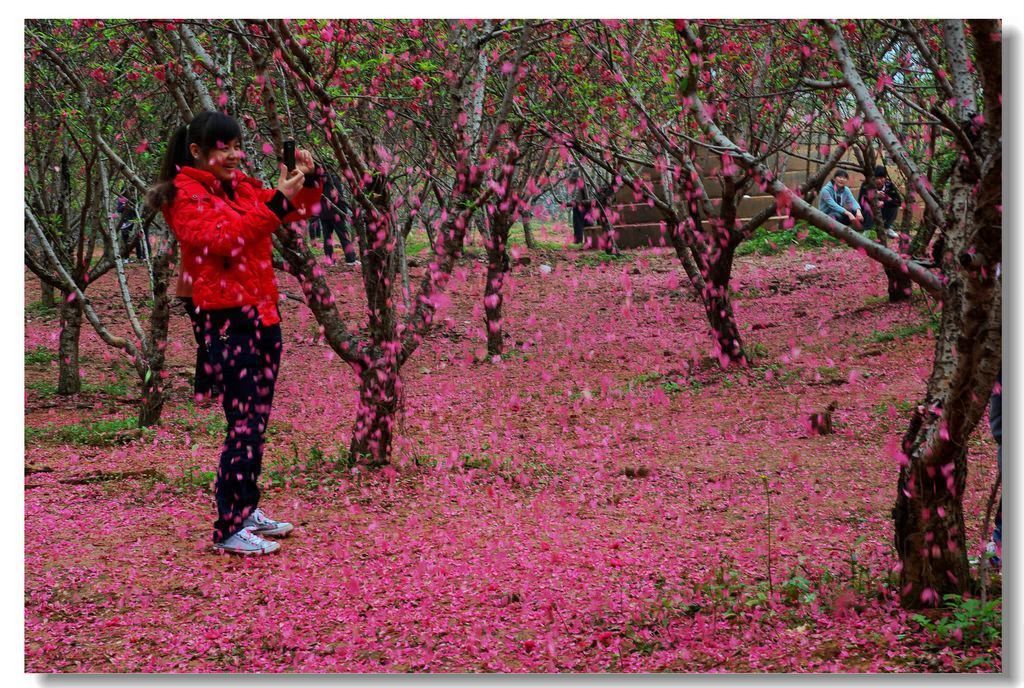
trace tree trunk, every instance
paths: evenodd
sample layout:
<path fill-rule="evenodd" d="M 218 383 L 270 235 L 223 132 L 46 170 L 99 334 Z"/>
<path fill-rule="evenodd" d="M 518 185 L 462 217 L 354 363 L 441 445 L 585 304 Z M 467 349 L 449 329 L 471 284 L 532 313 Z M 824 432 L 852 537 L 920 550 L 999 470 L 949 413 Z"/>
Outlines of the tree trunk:
<path fill-rule="evenodd" d="M 78 394 L 81 390 L 81 383 L 79 365 L 79 345 L 82 319 L 83 315 L 81 306 L 77 299 L 68 301 L 68 293 L 62 292 L 62 303 L 60 311 L 60 320 L 61 326 L 58 355 L 59 365 L 59 375 L 57 393 L 63 395 Z"/>
<path fill-rule="evenodd" d="M 896 303 L 908 301 L 912 298 L 912 287 L 913 283 L 902 271 L 886 267 L 885 271 L 887 279 L 888 298 L 890 303 Z"/>
<path fill-rule="evenodd" d="M 912 292 L 913 282 L 903 270 L 883 265 L 887 281 L 889 303 L 896 303 L 908 301 L 912 298 Z M 902 256 L 908 257 L 910 253 L 910 239 L 905 232 L 901 232 L 899 238 L 895 240 L 897 252 Z M 888 240 L 883 229 L 879 223 L 877 232 L 878 242 L 884 246 L 888 247 Z"/>
<path fill-rule="evenodd" d="M 162 376 L 158 373 L 150 370 L 150 375 L 143 385 L 140 406 L 138 423 L 139 427 L 149 427 L 159 423 L 164 405 L 165 399 Z"/>
<path fill-rule="evenodd" d="M 389 461 L 395 422 L 398 410 L 401 382 L 396 364 L 378 359 L 366 370 L 360 374 L 359 402 L 349 452 L 352 460 L 364 466 L 375 467 L 386 465 Z"/>
<path fill-rule="evenodd" d="M 44 307 L 53 309 L 57 306 L 55 288 L 43 280 L 40 280 L 41 294 L 41 302 Z"/>
<path fill-rule="evenodd" d="M 935 233 L 936 224 L 926 215 L 922 219 L 922 223 L 913 236 L 909 251 L 914 256 L 923 256 Z M 900 222 L 900 234 L 910 235 L 913 226 L 912 215 L 912 206 L 915 197 L 912 184 L 908 183 L 905 193 L 905 209 Z"/>
<path fill-rule="evenodd" d="M 906 458 L 899 474 L 896 505 L 893 510 L 896 548 L 901 560 L 901 600 L 905 609 L 939 605 L 946 594 L 963 594 L 969 589 L 970 579 L 962 504 L 967 472 L 966 452 L 968 438 L 983 414 L 1000 365 L 999 296 L 991 294 L 992 287 L 977 290 L 990 292 L 985 302 L 965 295 L 964 284 L 950 284 L 943 304 L 942 329 L 936 344 L 936 360 L 926 397 L 918 408 L 903 439 L 902 451 Z"/>
<path fill-rule="evenodd" d="M 732 179 L 727 177 L 724 182 L 718 218 L 712 218 L 707 231 L 703 236 L 700 259 L 706 283 L 703 301 L 715 344 L 715 353 L 723 370 L 733 366 L 746 366 L 748 362 L 742 347 L 742 343 L 729 296 L 729 290 L 735 250 L 740 242 L 740 236 L 735 234 L 737 208 L 743 192 Z"/>
<path fill-rule="evenodd" d="M 729 297 L 729 286 L 735 247 L 731 244 L 723 247 L 713 261 L 701 248 L 689 245 L 697 240 L 692 236 L 684 238 L 683 224 L 666 214 L 667 234 L 671 240 L 678 258 L 705 310 L 706 316 L 714 338 L 716 354 L 723 368 L 733 365 L 744 365 L 747 360 L 742 348 L 742 342 Z M 698 266 L 697 257 L 706 267 L 704 276 Z"/>
<path fill-rule="evenodd" d="M 530 223 L 530 219 L 523 217 L 522 222 L 525 244 L 528 249 L 533 250 L 537 249 L 537 244 Z"/>
<path fill-rule="evenodd" d="M 505 274 L 509 266 L 506 251 L 507 240 L 510 224 L 509 220 L 496 215 L 491 219 L 491 235 L 486 244 L 488 259 L 488 265 L 484 297 L 485 319 L 487 330 L 487 348 L 489 356 L 500 356 L 503 352 L 503 335 L 501 311 L 503 299 L 502 290 Z"/>
<path fill-rule="evenodd" d="M 901 602 L 906 609 L 941 604 L 945 594 L 963 594 L 971 588 L 962 506 L 967 470 L 966 456 L 969 437 L 985 412 L 995 379 L 1002 365 L 1001 332 L 1002 299 L 997 267 L 1001 262 L 1002 203 L 1002 130 L 994 129 L 976 137 L 979 166 L 962 157 L 958 161 L 945 216 L 951 220 L 944 228 L 947 252 L 956 258 L 944 263 L 948 280 L 942 295 L 941 329 L 935 345 L 934 365 L 924 401 L 918 406 L 903 441 L 903 454 L 894 513 L 896 547 L 901 559 Z M 976 36 L 979 43 L 991 36 L 991 26 Z M 986 99 L 995 101 L 998 93 L 986 92 Z M 999 46 L 993 50 L 998 61 Z"/>
<path fill-rule="evenodd" d="M 166 398 L 165 354 L 171 309 L 171 300 L 168 288 L 173 272 L 173 266 L 177 252 L 177 245 L 173 238 L 160 237 L 157 251 L 152 261 L 153 279 L 153 308 L 150 315 L 150 324 L 148 354 L 149 362 L 147 376 L 143 378 L 139 415 L 139 427 L 148 427 L 159 423 Z"/>
<path fill-rule="evenodd" d="M 368 330 L 373 344 L 360 371 L 360 398 L 350 446 L 350 455 L 355 462 L 371 467 L 382 466 L 389 462 L 394 426 L 399 406 L 399 355 L 402 349 L 397 329 L 397 315 L 393 295 L 398 268 L 394 245 L 397 228 L 383 181 L 377 178 L 374 182 L 379 190 L 377 204 L 371 216 L 367 218 L 366 231 L 361 236 L 363 263 L 362 274 L 369 313 Z"/>
<path fill-rule="evenodd" d="M 703 301 L 707 317 L 712 330 L 716 347 L 715 353 L 724 369 L 734 365 L 745 366 L 748 362 L 742 346 L 742 342 L 729 297 L 729 287 L 735 247 L 730 244 L 719 249 L 708 259 Z"/>

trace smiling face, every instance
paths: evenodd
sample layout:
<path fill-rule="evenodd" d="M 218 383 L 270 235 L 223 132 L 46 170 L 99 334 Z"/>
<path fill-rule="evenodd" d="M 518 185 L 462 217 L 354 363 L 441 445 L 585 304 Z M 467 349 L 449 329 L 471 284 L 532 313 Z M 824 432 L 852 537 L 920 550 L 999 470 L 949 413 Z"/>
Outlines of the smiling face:
<path fill-rule="evenodd" d="M 835 186 L 837 190 L 841 190 L 846 187 L 848 181 L 848 177 L 836 176 L 833 181 Z"/>
<path fill-rule="evenodd" d="M 197 144 L 191 144 L 190 149 L 197 168 L 211 173 L 221 181 L 231 181 L 234 172 L 239 166 L 243 156 L 241 141 L 236 138 L 225 144 L 218 142 L 217 146 L 205 152 L 201 150 Z"/>

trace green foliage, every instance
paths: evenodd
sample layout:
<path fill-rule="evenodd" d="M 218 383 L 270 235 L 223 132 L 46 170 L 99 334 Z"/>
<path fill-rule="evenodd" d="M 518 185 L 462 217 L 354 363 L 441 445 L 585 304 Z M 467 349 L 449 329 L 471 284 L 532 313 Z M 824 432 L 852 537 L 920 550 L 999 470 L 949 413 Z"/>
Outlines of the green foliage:
<path fill-rule="evenodd" d="M 86 394 L 102 394 L 111 396 L 122 397 L 126 396 L 129 392 L 128 386 L 124 381 L 109 382 L 101 384 L 96 384 L 83 381 L 81 385 L 81 393 Z M 26 384 L 26 388 L 33 391 L 41 398 L 51 398 L 57 396 L 57 385 L 49 381 L 42 380 Z"/>
<path fill-rule="evenodd" d="M 690 381 L 685 384 L 683 380 L 679 379 L 674 379 L 657 372 L 649 372 L 647 373 L 642 373 L 628 380 L 625 387 L 622 391 L 628 393 L 640 389 L 650 388 L 654 386 L 660 387 L 668 396 L 672 397 L 686 389 L 700 389 L 693 386 L 700 384 L 695 381 Z"/>
<path fill-rule="evenodd" d="M 553 223 L 539 223 L 533 220 L 531 224 L 533 231 L 535 244 L 538 249 L 545 250 L 561 251 L 564 247 L 564 242 L 560 241 L 543 240 L 538 237 L 541 229 L 545 230 L 551 227 Z M 524 247 L 526 246 L 525 236 L 521 222 L 516 222 L 510 227 L 508 245 Z"/>
<path fill-rule="evenodd" d="M 837 367 L 827 366 L 820 366 L 815 370 L 824 380 L 838 380 L 843 378 L 840 371 Z"/>
<path fill-rule="evenodd" d="M 827 246 L 840 246 L 840 242 L 818 228 L 801 221 L 792 228 L 778 231 L 771 231 L 762 227 L 757 229 L 752 237 L 739 245 L 736 250 L 736 255 L 745 256 L 754 254 L 761 255 L 775 255 L 787 250 L 792 246 L 799 249 L 815 249 Z"/>
<path fill-rule="evenodd" d="M 500 356 L 502 360 L 507 360 L 516 359 L 526 361 L 531 359 L 532 355 L 517 347 L 509 347 L 504 350 Z"/>
<path fill-rule="evenodd" d="M 769 352 L 767 346 L 760 342 L 754 341 L 748 341 L 744 347 L 744 351 L 749 358 L 758 359 L 765 358 Z"/>
<path fill-rule="evenodd" d="M 737 291 L 730 290 L 730 297 L 734 299 L 755 299 L 763 297 L 765 295 L 762 290 L 754 286 L 749 286 Z"/>
<path fill-rule="evenodd" d="M 136 418 L 114 418 L 116 419 L 103 420 L 60 426 L 49 424 L 44 428 L 25 428 L 25 444 L 45 439 L 52 442 L 83 446 L 111 446 L 130 443 L 136 440 L 152 438 L 154 431 L 150 428 L 138 428 Z"/>
<path fill-rule="evenodd" d="M 315 489 L 321 486 L 337 484 L 339 475 L 347 472 L 356 464 L 346 448 L 337 446 L 333 455 L 326 454 L 316 443 L 303 455 L 295 441 L 291 443 L 291 452 L 286 451 L 271 458 L 260 479 L 273 488 L 287 488 L 297 485 Z"/>
<path fill-rule="evenodd" d="M 201 415 L 190 399 L 186 404 L 186 416 L 173 419 L 170 424 L 186 430 L 193 434 L 201 433 L 213 438 L 223 438 L 227 430 L 227 422 L 221 410 L 216 409 Z"/>
<path fill-rule="evenodd" d="M 412 258 L 419 256 L 425 252 L 429 252 L 430 248 L 429 238 L 424 230 L 420 229 L 413 229 L 405 239 L 405 251 L 407 257 Z"/>
<path fill-rule="evenodd" d="M 26 366 L 31 365 L 48 365 L 53 361 L 57 360 L 57 353 L 41 346 L 38 346 L 30 351 L 26 351 L 24 355 L 24 362 Z"/>
<path fill-rule="evenodd" d="M 617 254 L 609 254 L 603 251 L 591 251 L 589 252 L 581 252 L 576 259 L 577 265 L 594 267 L 611 263 L 619 263 L 631 260 L 629 256 L 621 253 Z"/>
<path fill-rule="evenodd" d="M 931 632 L 936 638 L 938 647 L 953 644 L 964 646 L 976 646 L 986 648 L 1001 640 L 1002 620 L 1002 599 L 997 598 L 984 603 L 978 598 L 964 598 L 955 594 L 946 594 L 943 599 L 949 611 L 936 619 L 922 614 L 916 614 L 910 617 L 927 631 Z"/>
<path fill-rule="evenodd" d="M 931 329 L 931 323 L 920 323 L 916 324 L 899 326 L 887 331 L 881 331 L 873 330 L 868 338 L 870 342 L 881 343 L 912 337 L 927 332 Z"/>
<path fill-rule="evenodd" d="M 197 464 L 193 464 L 186 467 L 181 475 L 176 478 L 172 481 L 171 486 L 180 490 L 184 490 L 205 489 L 212 492 L 216 476 L 216 472 L 212 470 L 202 470 Z"/>
<path fill-rule="evenodd" d="M 52 318 L 58 316 L 57 307 L 45 304 L 43 301 L 33 301 L 25 307 L 25 315 L 40 318 Z"/>
<path fill-rule="evenodd" d="M 800 379 L 800 374 L 798 370 L 785 368 L 782 364 L 776 362 L 752 367 L 750 373 L 754 381 L 764 384 L 779 383 L 777 384 L 787 385 Z M 767 380 L 767 374 L 770 370 L 772 374 L 771 382 Z"/>
<path fill-rule="evenodd" d="M 881 295 L 877 296 L 870 296 L 865 299 L 864 304 L 866 306 L 873 306 L 885 304 L 889 304 L 889 299 L 887 295 Z"/>
<path fill-rule="evenodd" d="M 894 408 L 901 414 L 906 414 L 912 411 L 917 403 L 909 400 L 894 400 L 890 402 L 882 402 L 872 407 L 872 411 L 873 415 L 881 417 L 887 417 L 890 408 Z"/>

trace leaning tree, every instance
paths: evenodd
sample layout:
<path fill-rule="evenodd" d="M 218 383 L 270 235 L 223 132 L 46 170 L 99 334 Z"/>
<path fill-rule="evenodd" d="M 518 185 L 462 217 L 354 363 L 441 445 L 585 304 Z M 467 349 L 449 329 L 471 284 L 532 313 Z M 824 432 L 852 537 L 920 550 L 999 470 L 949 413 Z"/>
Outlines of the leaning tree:
<path fill-rule="evenodd" d="M 901 601 L 906 607 L 939 604 L 947 593 L 963 594 L 971 584 L 963 509 L 968 438 L 983 415 L 1001 363 L 1001 227 L 1002 223 L 1001 56 L 1001 27 L 997 20 L 943 21 L 943 52 L 930 60 L 949 77 L 955 98 L 941 106 L 958 154 L 946 197 L 938 197 L 876 103 L 875 94 L 884 88 L 884 82 L 868 84 L 859 72 L 847 46 L 858 39 L 857 25 L 823 21 L 806 27 L 806 50 L 832 62 L 835 79 L 841 79 L 862 112 L 865 125 L 921 196 L 929 213 L 946 239 L 938 275 L 848 229 L 807 204 L 719 128 L 695 90 L 688 93 L 688 104 L 709 141 L 734 153 L 737 163 L 755 170 L 762 187 L 777 197 L 778 207 L 859 248 L 867 256 L 902 272 L 940 301 L 942 310 L 933 367 L 924 398 L 914 411 L 899 454 L 901 467 L 894 510 L 896 548 L 901 560 Z M 681 21 L 676 28 L 689 47 L 691 70 L 702 70 L 703 43 L 692 25 Z"/>

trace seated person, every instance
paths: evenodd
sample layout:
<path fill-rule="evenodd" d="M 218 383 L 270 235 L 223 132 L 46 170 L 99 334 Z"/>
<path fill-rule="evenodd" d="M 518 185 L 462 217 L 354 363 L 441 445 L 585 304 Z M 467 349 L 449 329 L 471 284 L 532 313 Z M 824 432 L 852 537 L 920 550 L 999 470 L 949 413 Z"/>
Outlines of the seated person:
<path fill-rule="evenodd" d="M 888 176 L 885 166 L 877 166 L 874 170 L 873 178 L 870 184 L 866 183 L 862 186 L 859 196 L 862 207 L 870 206 L 871 212 L 870 217 L 865 213 L 869 220 L 864 224 L 864 229 L 871 229 L 875 222 L 876 208 L 880 207 L 880 218 L 882 227 L 889 238 L 898 238 L 899 234 L 892 228 L 902 203 L 902 196 Z"/>
<path fill-rule="evenodd" d="M 840 170 L 834 174 L 833 179 L 824 186 L 819 197 L 818 206 L 820 210 L 842 224 L 849 226 L 855 223 L 859 226 L 863 222 L 864 218 L 859 205 L 847 185 L 849 176 L 847 172 Z"/>

